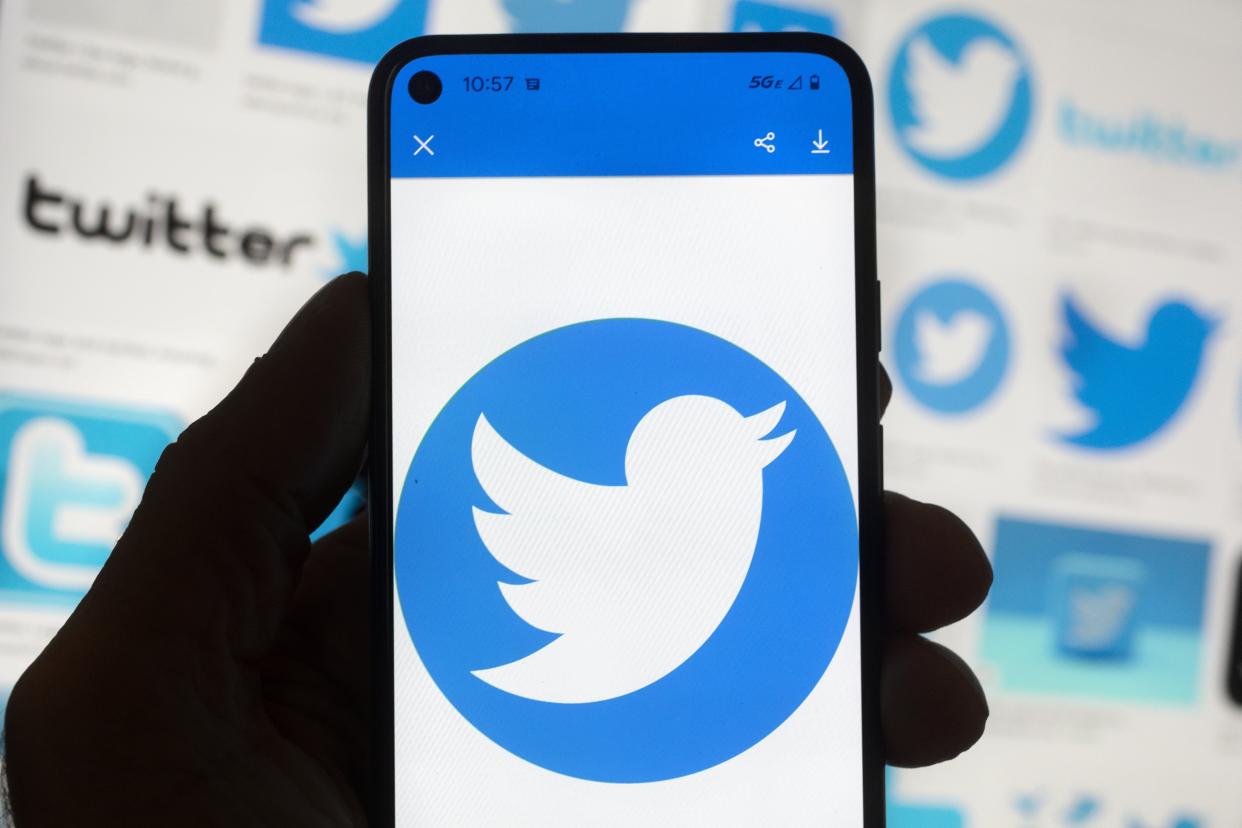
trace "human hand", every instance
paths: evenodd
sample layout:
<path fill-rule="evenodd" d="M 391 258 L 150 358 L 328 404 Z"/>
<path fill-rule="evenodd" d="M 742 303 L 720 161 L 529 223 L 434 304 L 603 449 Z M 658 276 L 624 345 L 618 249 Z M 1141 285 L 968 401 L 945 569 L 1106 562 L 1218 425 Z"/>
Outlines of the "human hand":
<path fill-rule="evenodd" d="M 78 609 L 13 689 L 6 717 L 7 778 L 17 825 L 261 825 L 350 826 L 366 824 L 367 711 L 369 694 L 368 554 L 365 521 L 359 519 L 312 545 L 307 537 L 347 489 L 364 456 L 370 397 L 370 321 L 365 277 L 354 274 L 337 279 L 313 297 L 222 404 L 190 427 L 164 454 L 126 533 Z M 886 584 L 890 608 L 881 703 L 888 760 L 899 765 L 927 764 L 955 755 L 979 738 L 987 710 L 980 687 L 956 655 L 915 635 L 966 615 L 981 601 L 990 581 L 989 565 L 968 529 L 944 510 L 889 494 Z"/>
<path fill-rule="evenodd" d="M 255 362 L 231 394 L 165 451 L 124 536 L 75 612 L 14 688 L 6 714 L 6 770 L 13 816 L 19 826 L 363 825 L 369 673 L 368 569 L 366 521 L 356 521 L 312 546 L 308 538 L 349 486 L 363 460 L 370 407 L 370 319 L 366 278 L 352 273 L 327 285 L 301 309 L 265 356 Z"/>
<path fill-rule="evenodd" d="M 920 636 L 966 617 L 983 602 L 992 583 L 992 567 L 974 534 L 956 515 L 938 506 L 918 502 L 893 492 L 885 492 L 885 596 L 887 625 L 880 700 L 887 763 L 911 768 L 949 760 L 974 744 L 982 735 L 989 711 L 984 691 L 969 667 L 952 651 Z M 881 375 L 881 411 L 886 410 L 893 389 L 886 372 Z"/>

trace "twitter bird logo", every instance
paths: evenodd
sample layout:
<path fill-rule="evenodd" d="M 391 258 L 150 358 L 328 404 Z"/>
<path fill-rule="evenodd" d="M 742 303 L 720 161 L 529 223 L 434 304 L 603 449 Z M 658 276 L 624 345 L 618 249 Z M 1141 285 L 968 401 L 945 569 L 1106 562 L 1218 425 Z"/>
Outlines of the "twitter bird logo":
<path fill-rule="evenodd" d="M 915 319 L 916 338 L 920 354 L 920 359 L 915 370 L 920 380 L 929 384 L 942 385 L 956 384 L 967 378 L 977 367 L 985 355 L 993 330 L 992 322 L 984 314 L 970 310 L 962 310 L 944 322 L 932 311 L 919 311 Z"/>
<path fill-rule="evenodd" d="M 1143 342 L 1132 346 L 1109 337 L 1085 315 L 1073 298 L 1067 294 L 1061 303 L 1066 327 L 1060 354 L 1073 375 L 1073 392 L 1079 403 L 1094 415 L 1092 424 L 1081 431 L 1060 435 L 1065 442 L 1088 449 L 1107 450 L 1129 447 L 1152 436 L 1172 420 L 1194 388 L 1209 338 L 1219 323 L 1182 301 L 1167 301 L 1152 312 Z"/>
<path fill-rule="evenodd" d="M 395 43 L 424 33 L 427 0 L 263 0 L 258 38 L 259 44 L 373 65 Z"/>
<path fill-rule="evenodd" d="M 1110 584 L 1094 589 L 1080 588 L 1067 597 L 1068 613 L 1068 622 L 1061 634 L 1060 644 L 1063 649 L 1076 654 L 1106 652 L 1115 647 L 1132 615 L 1137 596 L 1133 589 L 1126 585 Z"/>
<path fill-rule="evenodd" d="M 896 372 L 916 401 L 939 414 L 960 414 L 978 408 L 996 392 L 1006 373 L 1009 360 L 1009 337 L 1006 323 L 996 302 L 974 282 L 957 277 L 931 282 L 911 296 L 899 317 L 895 337 Z"/>
<path fill-rule="evenodd" d="M 890 106 L 897 137 L 904 149 L 923 167 L 946 178 L 965 180 L 982 177 L 999 169 L 1016 151 L 1028 129 L 1032 108 L 1031 80 L 1027 62 L 1015 43 L 993 23 L 974 15 L 952 14 L 935 17 L 918 26 L 902 41 L 890 74 Z"/>
<path fill-rule="evenodd" d="M 357 235 L 350 234 L 340 229 L 333 229 L 330 235 L 337 257 L 336 261 L 333 266 L 328 268 L 323 272 L 325 278 L 330 280 L 340 274 L 356 271 L 361 272 L 367 272 L 369 266 L 368 255 L 368 240 L 365 232 Z"/>
<path fill-rule="evenodd" d="M 373 27 L 392 13 L 399 0 L 302 0 L 290 10 L 294 17 L 307 26 L 325 31 L 341 33 L 357 31 Z"/>
<path fill-rule="evenodd" d="M 908 49 L 909 61 L 905 80 L 919 121 L 906 130 L 905 137 L 910 146 L 931 158 L 957 158 L 976 152 L 995 134 L 1008 114 L 1022 67 L 1013 52 L 995 40 L 978 38 L 968 42 L 957 63 L 951 62 L 938 51 L 925 33 L 913 40 Z"/>
<path fill-rule="evenodd" d="M 393 553 L 397 636 L 408 630 L 418 666 L 458 712 L 498 747 L 548 770 L 582 779 L 620 783 L 657 781 L 699 772 L 748 750 L 778 728 L 818 686 L 847 630 L 859 576 L 855 490 L 825 426 L 793 387 L 764 362 L 730 342 L 693 327 L 652 319 L 601 319 L 558 328 L 520 343 L 476 371 L 447 402 L 420 440 L 397 497 Z M 852 417 L 833 426 L 853 435 Z"/>
<path fill-rule="evenodd" d="M 575 480 L 538 465 L 507 443 L 481 414 L 473 438 L 474 469 L 487 495 L 507 513 L 497 514 L 474 508 L 474 520 L 485 546 L 501 564 L 532 582 L 499 585 L 505 600 L 525 622 L 560 636 L 527 657 L 474 674 L 491 685 L 523 697 L 561 703 L 592 702 L 628 694 L 663 678 L 702 646 L 732 606 L 750 566 L 759 532 L 763 497 L 762 470 L 788 447 L 795 432 L 764 441 L 786 409 L 783 402 L 747 419 L 721 400 L 703 396 L 681 396 L 659 404 L 642 418 L 630 438 L 625 458 L 626 486 L 603 486 Z"/>

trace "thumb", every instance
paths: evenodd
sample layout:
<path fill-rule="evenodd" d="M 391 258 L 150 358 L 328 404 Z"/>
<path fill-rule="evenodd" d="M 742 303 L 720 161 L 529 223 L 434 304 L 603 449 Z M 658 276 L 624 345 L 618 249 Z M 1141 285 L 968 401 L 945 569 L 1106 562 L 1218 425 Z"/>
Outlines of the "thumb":
<path fill-rule="evenodd" d="M 129 527 L 80 608 L 83 614 L 122 623 L 126 633 L 147 641 L 152 634 L 197 639 L 201 645 L 221 644 L 243 659 L 264 654 L 273 641 L 310 546 L 308 537 L 347 488 L 362 463 L 370 408 L 370 326 L 367 280 L 360 274 L 350 274 L 325 285 L 293 318 L 265 356 L 256 360 L 232 392 L 164 451 Z"/>

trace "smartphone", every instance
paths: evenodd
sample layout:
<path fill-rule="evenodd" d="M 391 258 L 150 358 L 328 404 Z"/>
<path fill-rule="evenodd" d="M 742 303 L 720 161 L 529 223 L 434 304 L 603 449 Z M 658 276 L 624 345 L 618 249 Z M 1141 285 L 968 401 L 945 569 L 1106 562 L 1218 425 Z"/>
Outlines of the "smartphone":
<path fill-rule="evenodd" d="M 397 46 L 377 67 L 370 93 L 370 248 L 375 340 L 372 519 L 374 544 L 376 815 L 398 825 L 799 824 L 882 826 L 883 782 L 876 711 L 881 447 L 877 407 L 878 347 L 871 91 L 861 60 L 838 40 L 810 34 L 427 37 Z"/>

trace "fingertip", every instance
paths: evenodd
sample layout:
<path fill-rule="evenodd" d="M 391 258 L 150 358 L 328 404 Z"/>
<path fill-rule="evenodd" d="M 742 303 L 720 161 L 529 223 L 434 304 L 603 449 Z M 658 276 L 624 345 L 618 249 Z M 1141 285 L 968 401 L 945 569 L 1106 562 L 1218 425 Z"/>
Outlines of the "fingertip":
<path fill-rule="evenodd" d="M 324 352 L 335 346 L 350 346 L 360 342 L 369 343 L 369 283 L 365 274 L 355 271 L 335 277 L 318 289 L 304 304 L 280 333 L 265 358 L 291 350 Z"/>
<path fill-rule="evenodd" d="M 908 632 L 927 632 L 964 618 L 982 604 L 992 586 L 993 574 L 990 561 L 972 530 L 955 513 L 936 505 L 919 502 L 893 492 L 885 492 L 886 523 L 886 585 L 889 623 L 893 629 Z"/>
<path fill-rule="evenodd" d="M 370 411 L 370 315 L 368 279 L 360 273 L 349 273 L 331 280 L 312 296 L 289 322 L 266 353 L 253 364 L 229 396 L 190 429 L 211 432 L 243 460 L 248 472 L 275 491 L 287 491 L 297 502 L 310 529 L 325 517 L 357 473 L 364 449 Z"/>
<path fill-rule="evenodd" d="M 951 650 L 918 636 L 908 635 L 893 638 L 886 648 L 881 696 L 881 704 L 887 763 L 903 767 L 919 767 L 946 761 L 957 756 L 978 742 L 985 730 L 990 711 L 982 686 L 967 664 Z"/>

